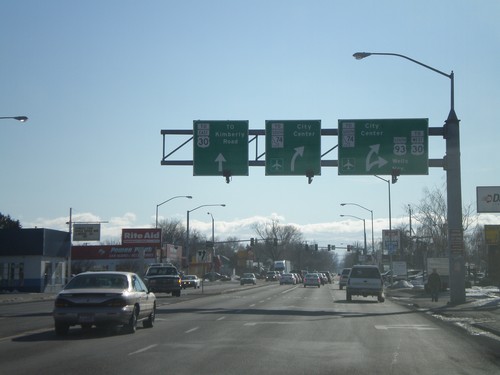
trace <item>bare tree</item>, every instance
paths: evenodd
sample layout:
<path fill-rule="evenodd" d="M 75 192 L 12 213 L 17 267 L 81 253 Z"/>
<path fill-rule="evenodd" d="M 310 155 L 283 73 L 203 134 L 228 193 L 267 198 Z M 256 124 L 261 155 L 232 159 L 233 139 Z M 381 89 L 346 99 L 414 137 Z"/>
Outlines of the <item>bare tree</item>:
<path fill-rule="evenodd" d="M 270 221 L 264 224 L 255 224 L 253 228 L 257 234 L 258 238 L 258 241 L 262 241 L 265 245 L 263 249 L 265 255 L 273 260 L 284 259 L 289 259 L 292 255 L 291 253 L 294 248 L 294 244 L 302 242 L 302 234 L 297 228 L 291 225 L 280 225 L 278 220 L 272 218 Z"/>
<path fill-rule="evenodd" d="M 447 256 L 448 240 L 447 204 L 443 189 L 434 188 L 432 191 L 425 187 L 423 193 L 424 197 L 415 207 L 412 218 L 418 223 L 414 236 L 422 241 L 426 242 L 429 255 L 434 256 Z M 462 208 L 462 226 L 464 233 L 469 230 L 476 219 L 473 213 L 473 207 L 471 203 Z"/>

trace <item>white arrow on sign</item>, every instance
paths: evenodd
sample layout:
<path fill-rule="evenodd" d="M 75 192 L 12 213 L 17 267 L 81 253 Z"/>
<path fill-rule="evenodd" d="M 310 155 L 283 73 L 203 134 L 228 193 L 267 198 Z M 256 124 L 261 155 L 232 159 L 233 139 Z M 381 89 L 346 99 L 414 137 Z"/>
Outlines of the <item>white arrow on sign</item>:
<path fill-rule="evenodd" d="M 370 169 L 374 166 L 378 165 L 379 169 L 380 168 L 386 164 L 387 164 L 387 161 L 378 155 L 380 146 L 380 144 L 378 144 L 370 146 L 370 151 L 367 156 L 366 161 L 366 171 L 370 171 Z M 375 161 L 371 162 L 370 161 L 371 157 L 375 154 L 377 156 Z"/>
<path fill-rule="evenodd" d="M 291 169 L 292 173 L 294 171 L 296 158 L 299 156 L 303 156 L 304 148 L 304 146 L 303 146 L 293 149 L 295 150 L 295 154 L 293 156 L 291 160 Z"/>
<path fill-rule="evenodd" d="M 219 154 L 215 160 L 218 164 L 218 171 L 221 172 L 223 171 L 223 163 L 227 161 L 226 160 L 222 154 L 220 152 Z"/>

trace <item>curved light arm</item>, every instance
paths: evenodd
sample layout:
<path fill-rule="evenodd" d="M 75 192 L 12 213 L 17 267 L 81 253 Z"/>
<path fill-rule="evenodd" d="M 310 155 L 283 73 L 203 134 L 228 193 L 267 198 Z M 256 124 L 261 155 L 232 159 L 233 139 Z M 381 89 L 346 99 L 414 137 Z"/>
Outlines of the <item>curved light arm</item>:
<path fill-rule="evenodd" d="M 156 205 L 156 215 L 155 228 L 159 227 L 158 226 L 158 210 L 159 206 L 160 206 L 174 199 L 179 198 L 185 198 L 192 199 L 192 196 L 175 196 L 167 200 Z"/>
<path fill-rule="evenodd" d="M 446 77 L 451 80 L 451 105 L 450 118 L 456 118 L 456 114 L 454 112 L 454 75 L 453 71 L 449 74 L 443 72 L 437 69 L 404 55 L 395 53 L 366 52 L 357 52 L 352 55 L 355 59 L 359 60 L 363 59 L 372 55 L 387 56 L 394 56 L 402 58 L 424 67 Z"/>
<path fill-rule="evenodd" d="M 28 118 L 27 116 L 8 116 L 6 117 L 0 117 L 0 119 L 13 119 L 21 122 L 25 122 L 29 119 Z"/>

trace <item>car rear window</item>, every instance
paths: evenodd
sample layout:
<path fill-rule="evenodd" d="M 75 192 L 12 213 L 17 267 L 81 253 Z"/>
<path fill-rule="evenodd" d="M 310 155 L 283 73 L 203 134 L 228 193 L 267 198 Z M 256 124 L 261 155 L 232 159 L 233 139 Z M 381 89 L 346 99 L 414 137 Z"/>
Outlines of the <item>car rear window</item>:
<path fill-rule="evenodd" d="M 380 278 L 380 273 L 378 269 L 374 267 L 368 267 L 366 268 L 354 268 L 352 269 L 349 277 L 352 278 Z"/>

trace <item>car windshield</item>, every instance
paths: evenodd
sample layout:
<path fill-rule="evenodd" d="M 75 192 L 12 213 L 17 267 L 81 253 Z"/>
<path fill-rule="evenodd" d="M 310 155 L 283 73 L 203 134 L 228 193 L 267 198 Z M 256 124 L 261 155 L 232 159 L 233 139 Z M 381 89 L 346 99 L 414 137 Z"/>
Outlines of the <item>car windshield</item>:
<path fill-rule="evenodd" d="M 254 275 L 250 273 L 247 273 L 243 275 L 243 277 L 248 278 L 253 278 L 254 276 Z"/>
<path fill-rule="evenodd" d="M 124 289 L 128 287 L 128 283 L 126 275 L 104 274 L 87 274 L 89 275 L 82 274 L 74 277 L 68 284 L 65 289 L 96 289 L 105 288 L 120 289 Z"/>

